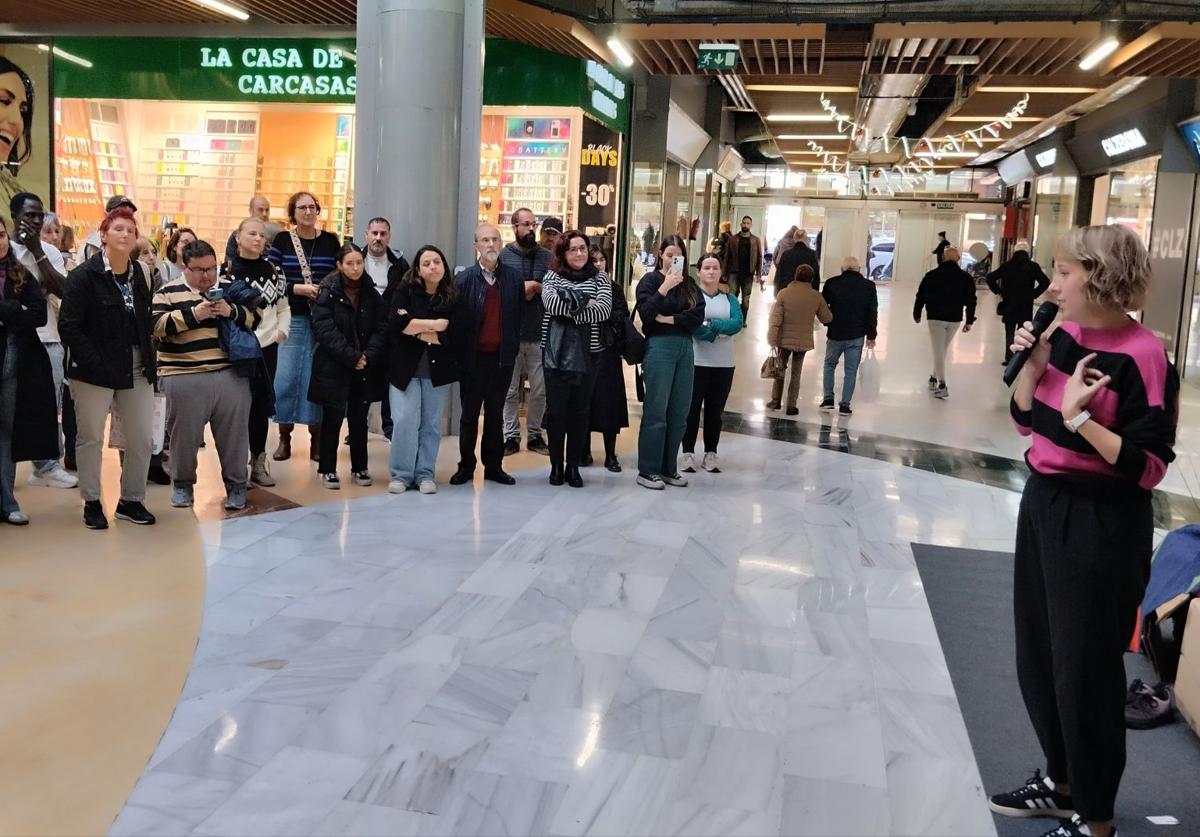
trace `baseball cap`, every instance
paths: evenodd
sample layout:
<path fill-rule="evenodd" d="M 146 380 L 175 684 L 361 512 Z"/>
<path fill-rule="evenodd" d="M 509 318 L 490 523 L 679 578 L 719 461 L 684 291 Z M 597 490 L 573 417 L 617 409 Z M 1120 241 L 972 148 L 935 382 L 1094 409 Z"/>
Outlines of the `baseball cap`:
<path fill-rule="evenodd" d="M 563 231 L 563 224 L 562 220 L 556 217 L 546 217 L 541 224 L 541 229 L 544 231 L 550 230 L 555 231 L 561 234 Z"/>
<path fill-rule="evenodd" d="M 123 195 L 115 195 L 108 200 L 105 207 L 105 212 L 110 212 L 119 207 L 126 206 L 132 211 L 136 213 L 138 211 L 132 200 Z"/>

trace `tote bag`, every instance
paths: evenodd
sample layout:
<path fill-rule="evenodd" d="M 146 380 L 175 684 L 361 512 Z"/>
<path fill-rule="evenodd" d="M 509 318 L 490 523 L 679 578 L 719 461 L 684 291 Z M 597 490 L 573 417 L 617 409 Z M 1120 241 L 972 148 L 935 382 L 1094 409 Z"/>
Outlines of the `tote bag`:
<path fill-rule="evenodd" d="M 867 349 L 858 370 L 859 376 L 859 383 L 856 391 L 865 402 L 874 402 L 879 398 L 881 387 L 881 372 L 880 365 L 876 357 L 874 349 Z"/>

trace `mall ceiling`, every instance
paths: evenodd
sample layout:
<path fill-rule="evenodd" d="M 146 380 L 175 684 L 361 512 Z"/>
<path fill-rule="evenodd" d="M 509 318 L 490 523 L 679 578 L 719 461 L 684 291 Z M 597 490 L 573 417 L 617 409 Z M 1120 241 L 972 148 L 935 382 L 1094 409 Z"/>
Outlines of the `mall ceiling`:
<path fill-rule="evenodd" d="M 742 155 L 750 162 L 783 161 L 801 171 L 828 166 L 833 153 L 840 165 L 895 162 L 902 152 L 894 143 L 852 144 L 847 134 L 855 130 L 873 137 L 942 137 L 972 131 L 973 141 L 935 161 L 943 170 L 989 161 L 1129 92 L 1147 77 L 1200 77 L 1200 0 L 905 0 L 901 3 L 848 0 L 787 0 L 783 2 L 712 0 L 487 0 L 487 34 L 616 65 L 609 39 L 623 43 L 639 69 L 651 75 L 708 75 L 723 87 Z M 192 0 L 39 0 L 36 4 L 2 0 L 9 32 L 80 33 L 80 27 L 230 24 L 228 18 Z M 272 25 L 324 25 L 345 31 L 355 26 L 357 0 L 228 0 L 248 12 L 256 36 L 269 33 Z M 736 43 L 740 60 L 734 72 L 707 72 L 696 69 L 701 43 Z M 1087 71 L 1079 69 L 1080 60 L 1112 37 L 1120 47 Z M 839 126 L 828 109 L 847 120 Z M 1022 112 L 1012 112 L 1028 93 Z M 1123 23 L 1101 22 L 1119 16 Z"/>

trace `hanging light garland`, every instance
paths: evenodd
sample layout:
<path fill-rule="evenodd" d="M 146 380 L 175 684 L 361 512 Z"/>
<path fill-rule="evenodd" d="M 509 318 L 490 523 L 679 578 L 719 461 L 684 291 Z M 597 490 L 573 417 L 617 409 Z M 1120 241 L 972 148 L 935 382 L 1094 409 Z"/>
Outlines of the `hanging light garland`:
<path fill-rule="evenodd" d="M 947 153 L 964 151 L 969 141 L 982 150 L 985 132 L 994 138 L 999 137 L 999 128 L 1010 129 L 1017 118 L 1023 115 L 1028 107 L 1030 96 L 1026 94 L 1001 118 L 969 130 L 932 139 L 924 137 L 915 140 L 905 137 L 872 136 L 870 129 L 837 110 L 835 106 L 823 92 L 819 97 L 822 108 L 836 124 L 838 133 L 846 136 L 866 153 L 890 153 L 897 145 L 902 148 L 902 161 L 892 165 L 891 171 L 900 175 L 902 188 L 911 182 L 925 182 L 935 173 L 935 164 Z M 825 165 L 842 172 L 849 178 L 853 167 L 848 158 L 828 151 L 822 145 L 810 140 L 807 145 L 820 156 Z M 889 171 L 881 169 L 885 174 L 885 182 L 889 192 L 894 192 Z M 864 190 L 866 186 L 865 166 L 864 171 Z"/>

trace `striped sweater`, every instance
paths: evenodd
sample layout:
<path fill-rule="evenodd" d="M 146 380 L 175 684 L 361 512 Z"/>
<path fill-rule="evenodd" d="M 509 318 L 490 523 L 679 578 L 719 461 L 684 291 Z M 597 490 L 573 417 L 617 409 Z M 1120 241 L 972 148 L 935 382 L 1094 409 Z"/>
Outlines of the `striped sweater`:
<path fill-rule="evenodd" d="M 217 317 L 197 322 L 192 309 L 205 300 L 201 294 L 187 285 L 183 279 L 178 279 L 161 288 L 153 297 L 152 308 L 153 336 L 158 342 L 158 373 L 160 377 L 219 371 L 230 366 L 228 354 L 221 346 Z M 233 306 L 233 319 L 240 325 L 251 329 L 258 323 L 258 314 L 245 306 Z M 217 285 L 226 288 L 232 283 L 220 280 Z"/>
<path fill-rule="evenodd" d="M 551 317 L 566 317 L 581 325 L 589 325 L 590 351 L 596 353 L 603 350 L 598 325 L 610 319 L 612 308 L 612 284 L 604 272 L 599 272 L 590 278 L 576 283 L 553 271 L 545 273 L 541 295 L 546 315 L 543 319 L 541 345 L 545 348 Z M 577 294 L 583 299 L 584 307 L 576 308 L 571 299 Z"/>
<path fill-rule="evenodd" d="M 1021 411 L 1013 400 L 1010 411 L 1020 434 L 1033 437 L 1026 457 L 1028 465 L 1040 474 L 1098 477 L 1149 491 L 1161 481 L 1174 457 L 1173 449 L 1179 408 L 1179 383 L 1176 371 L 1167 358 L 1162 342 L 1149 330 L 1132 320 L 1120 329 L 1086 329 L 1071 321 L 1063 322 L 1049 337 L 1051 352 L 1046 371 L 1036 387 L 1031 411 Z M 1093 397 L 1087 408 L 1094 421 L 1123 437 L 1116 465 L 1109 465 L 1082 435 L 1070 432 L 1064 425 L 1061 409 L 1064 388 L 1080 359 L 1093 352 L 1098 353 L 1092 367 L 1112 377 L 1110 383 Z"/>
<path fill-rule="evenodd" d="M 310 316 L 312 303 L 308 299 L 294 295 L 291 289 L 298 283 L 304 283 L 302 270 L 289 232 L 285 230 L 276 236 L 267 254 L 269 261 L 282 269 L 286 280 L 292 316 Z M 320 284 L 336 267 L 336 259 L 341 246 L 337 236 L 329 232 L 321 231 L 315 239 L 301 239 L 301 245 L 311 272 L 312 284 Z"/>

